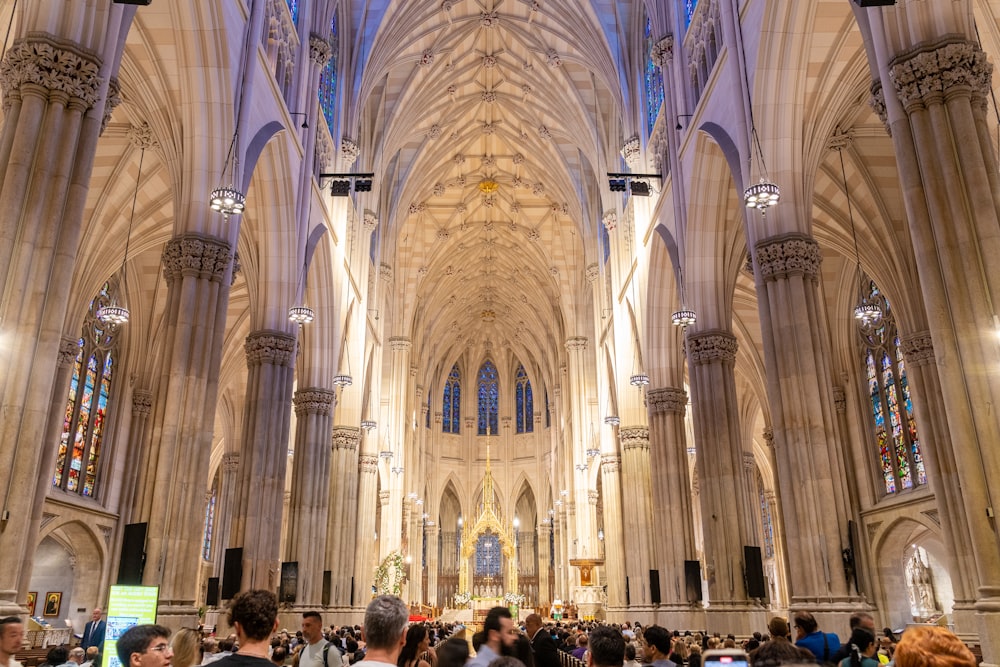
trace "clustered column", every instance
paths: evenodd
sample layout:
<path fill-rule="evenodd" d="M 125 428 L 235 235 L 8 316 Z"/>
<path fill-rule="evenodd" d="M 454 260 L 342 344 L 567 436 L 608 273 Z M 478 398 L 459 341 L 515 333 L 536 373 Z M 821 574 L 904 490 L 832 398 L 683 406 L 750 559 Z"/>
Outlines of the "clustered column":
<path fill-rule="evenodd" d="M 601 477 L 604 507 L 605 555 L 605 567 L 609 610 L 624 610 L 626 606 L 625 589 L 626 573 L 625 540 L 623 529 L 623 515 L 621 481 L 621 457 L 616 452 L 601 455 Z M 643 518 L 648 520 L 648 515 Z"/>
<path fill-rule="evenodd" d="M 355 583 L 352 603 L 352 607 L 364 607 L 370 599 L 370 591 L 356 583 L 370 580 L 372 565 L 375 561 L 374 535 L 377 530 L 374 511 L 358 511 L 357 516 L 354 546 L 356 555 L 354 563 L 354 579 Z M 359 507 L 374 508 L 379 501 L 378 488 L 378 466 L 379 458 L 377 454 L 362 453 L 358 459 L 358 490 L 357 501 Z"/>
<path fill-rule="evenodd" d="M 331 571 L 331 595 L 330 604 L 335 607 L 349 606 L 351 602 L 351 592 L 357 546 L 354 526 L 348 518 L 357 516 L 359 485 L 359 464 L 358 449 L 361 439 L 361 431 L 357 427 L 337 425 L 332 430 L 332 453 L 333 457 L 328 492 L 331 498 L 331 510 L 327 519 L 327 540 L 325 554 L 326 569 Z M 370 531 L 367 545 L 372 543 Z"/>
<path fill-rule="evenodd" d="M 622 476 L 628 481 L 624 489 L 624 503 L 630 510 L 624 514 L 624 537 L 626 573 L 628 578 L 629 602 L 631 608 L 652 605 L 649 575 L 652 565 L 653 549 L 650 516 L 651 482 L 650 478 L 649 429 L 644 426 L 621 427 L 619 432 L 622 454 Z"/>

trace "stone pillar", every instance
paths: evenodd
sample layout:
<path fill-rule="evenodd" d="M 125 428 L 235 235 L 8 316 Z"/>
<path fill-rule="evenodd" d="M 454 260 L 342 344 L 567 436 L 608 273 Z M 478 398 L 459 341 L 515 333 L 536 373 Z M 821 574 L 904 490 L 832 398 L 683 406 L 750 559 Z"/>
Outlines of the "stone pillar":
<path fill-rule="evenodd" d="M 665 387 L 651 390 L 646 394 L 649 414 L 652 489 L 651 516 L 658 517 L 654 538 L 655 568 L 659 569 L 663 604 L 673 613 L 686 613 L 694 599 L 689 599 L 684 573 L 685 561 L 697 559 L 694 537 L 692 501 L 684 417 L 688 400 L 684 388 Z M 681 627 L 699 627 L 693 624 L 681 624 Z"/>
<path fill-rule="evenodd" d="M 240 453 L 236 451 L 227 451 L 222 455 L 219 491 L 217 499 L 215 541 L 221 547 L 214 549 L 214 572 L 216 576 L 222 573 L 224 566 L 225 548 L 230 542 L 229 537 L 231 532 L 233 517 L 236 505 L 236 491 L 239 474 Z"/>
<path fill-rule="evenodd" d="M 361 454 L 359 458 L 358 496 L 357 501 L 358 507 L 356 525 L 354 572 L 354 591 L 352 606 L 356 608 L 364 608 L 371 598 L 370 589 L 377 556 L 374 543 L 376 507 L 378 502 L 378 465 L 379 459 L 377 455 Z M 349 542 L 341 545 L 336 545 L 337 549 L 351 549 Z"/>
<path fill-rule="evenodd" d="M 563 453 L 565 465 L 569 465 L 571 470 L 577 465 L 586 463 L 582 424 L 586 422 L 587 411 L 586 400 L 586 361 L 584 357 L 588 339 L 578 336 L 566 339 L 565 346 L 568 352 L 568 371 L 570 387 L 570 417 L 567 421 L 571 429 L 570 443 Z M 586 539 L 596 532 L 589 523 L 587 511 L 581 511 L 575 514 L 575 520 L 571 525 L 573 540 L 569 558 L 580 558 L 583 544 L 595 541 Z M 570 479 L 572 483 L 570 490 L 573 502 L 577 507 L 586 508 L 587 498 L 587 484 L 581 480 L 581 476 L 573 475 Z"/>
<path fill-rule="evenodd" d="M 243 567 L 241 589 L 262 588 L 276 591 L 280 580 L 280 546 L 288 448 L 296 337 L 279 331 L 261 330 L 247 336 L 245 348 L 248 367 L 247 390 L 243 419 L 243 445 L 231 545 L 243 548 Z"/>
<path fill-rule="evenodd" d="M 782 607 L 787 606 L 790 594 L 788 589 L 789 583 L 788 569 L 789 565 L 785 544 L 784 526 L 782 521 L 780 487 L 776 485 L 775 489 L 766 491 L 765 493 L 772 520 L 775 566 L 777 580 L 776 584 L 778 600 L 772 599 L 772 606 L 778 601 Z M 762 433 L 770 461 L 772 470 L 777 470 L 774 453 L 774 440 L 772 428 L 765 428 Z"/>
<path fill-rule="evenodd" d="M 315 608 L 321 604 L 326 545 L 329 538 L 327 529 L 329 515 L 330 453 L 328 442 L 331 414 L 336 398 L 334 391 L 318 387 L 298 389 L 293 396 L 293 404 L 296 416 L 296 427 L 287 541 L 285 548 L 285 561 L 298 562 L 298 586 L 296 604 L 304 607 Z"/>
<path fill-rule="evenodd" d="M 624 612 L 626 608 L 625 588 L 626 566 L 626 558 L 625 554 L 626 542 L 623 527 L 623 497 L 621 481 L 621 456 L 615 453 L 601 455 L 601 477 L 603 496 L 605 546 L 604 550 L 607 592 L 607 603 L 610 611 Z"/>
<path fill-rule="evenodd" d="M 360 550 L 353 547 L 362 545 L 357 540 L 355 528 L 350 519 L 358 516 L 359 463 L 358 450 L 361 438 L 360 428 L 338 425 L 332 430 L 332 447 L 333 459 L 329 479 L 328 492 L 331 498 L 331 510 L 327 519 L 325 561 L 327 570 L 331 571 L 331 589 L 330 606 L 344 607 L 352 605 L 351 597 L 352 577 L 355 572 L 355 559 Z M 366 544 L 372 544 L 373 527 Z"/>
<path fill-rule="evenodd" d="M 838 445 L 829 357 L 831 347 L 819 291 L 820 250 L 816 242 L 806 235 L 791 233 L 758 241 L 754 248 L 754 261 L 768 381 L 768 390 L 786 542 L 790 568 L 791 608 L 805 608 L 821 615 L 851 611 L 863 601 L 848 591 L 842 565 L 842 550 L 848 546 L 847 522 L 851 515 L 847 494 L 843 448 Z"/>
<path fill-rule="evenodd" d="M 197 622 L 197 584 L 204 523 L 191 517 L 204 517 L 204 493 L 210 458 L 218 382 L 233 261 L 231 246 L 221 239 L 188 232 L 170 240 L 163 251 L 163 263 L 167 289 L 163 354 L 155 401 L 138 518 L 148 523 L 144 584 L 160 586 L 158 620 L 176 626 Z"/>
<path fill-rule="evenodd" d="M 59 356 L 71 284 L 79 247 L 83 215 L 110 77 L 116 73 L 119 47 L 118 30 L 126 31 L 131 15 L 117 9 L 109 16 L 98 16 L 103 11 L 95 5 L 80 10 L 78 18 L 92 23 L 91 31 L 78 31 L 51 15 L 58 8 L 33 6 L 23 11 L 21 29 L 34 31 L 14 41 L 3 57 L 4 120 L 0 138 L 0 295 L 0 339 L 4 340 L 0 354 L 0 405 L 4 411 L 0 426 L 0 469 L 5 471 L 0 487 L 4 520 L 0 532 L 0 614 L 25 614 L 19 583 L 31 576 L 35 546 L 28 539 L 38 534 L 32 527 L 40 469 L 44 468 L 49 447 L 41 447 L 50 424 L 49 408 L 59 380 Z M 80 44 L 49 33 L 80 34 L 86 32 L 94 44 Z M 104 53 L 96 53 L 88 47 L 104 47 Z"/>
<path fill-rule="evenodd" d="M 650 454 L 649 429 L 644 426 L 623 426 L 619 431 L 621 446 L 622 476 L 627 482 L 623 491 L 623 505 L 629 508 L 624 514 L 623 523 L 626 574 L 629 580 L 629 608 L 651 608 L 652 603 L 649 576 L 653 561 L 653 550 L 651 512 Z"/>
<path fill-rule="evenodd" d="M 389 447 L 394 455 L 390 467 L 403 468 L 410 464 L 405 458 L 407 425 L 407 403 L 409 380 L 411 341 L 404 337 L 389 338 L 391 371 L 389 393 Z M 389 474 L 385 479 L 389 498 L 383 506 L 382 525 L 380 532 L 380 561 L 393 550 L 401 550 L 404 526 L 403 519 L 403 507 L 404 491 L 402 474 Z"/>
<path fill-rule="evenodd" d="M 438 596 L 439 552 L 438 546 L 439 544 L 439 527 L 434 523 L 429 520 L 424 528 L 426 544 L 426 552 L 427 556 L 426 560 L 427 576 L 428 581 L 427 586 L 427 596 L 426 603 L 433 607 L 438 607 Z"/>
<path fill-rule="evenodd" d="M 746 609 L 748 605 L 743 568 L 743 546 L 756 544 L 756 534 L 749 531 L 752 525 L 752 509 L 741 502 L 745 497 L 743 466 L 743 449 L 740 435 L 738 402 L 736 396 L 734 366 L 738 343 L 731 333 L 719 329 L 688 334 L 687 347 L 693 403 L 694 428 L 698 445 L 698 466 L 704 538 L 705 559 L 712 616 L 717 610 Z"/>
<path fill-rule="evenodd" d="M 538 595 L 534 606 L 543 606 L 551 603 L 550 586 L 550 568 L 551 556 L 550 541 L 551 527 L 549 523 L 541 522 L 536 527 L 536 550 L 538 562 L 537 568 L 538 576 Z"/>

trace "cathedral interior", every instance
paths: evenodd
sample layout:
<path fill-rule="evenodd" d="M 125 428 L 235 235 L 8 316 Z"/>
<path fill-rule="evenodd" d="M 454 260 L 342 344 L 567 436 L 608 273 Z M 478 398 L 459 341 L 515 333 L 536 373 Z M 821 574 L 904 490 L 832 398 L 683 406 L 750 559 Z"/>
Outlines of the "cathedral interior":
<path fill-rule="evenodd" d="M 547 611 L 560 603 L 587 617 L 748 634 L 776 613 L 810 609 L 825 629 L 843 631 L 850 611 L 870 609 L 879 627 L 946 623 L 994 664 L 1000 659 L 1000 549 L 990 481 L 1000 473 L 1000 270 L 1000 123 L 992 68 L 1000 49 L 998 0 L 181 0 L 0 0 L 5 36 L 0 70 L 0 470 L 0 610 L 80 628 L 116 582 L 158 586 L 160 621 L 179 628 L 241 588 L 274 589 L 289 610 L 324 609 L 330 622 L 357 622 L 374 591 L 394 590 L 415 607 L 444 613 L 489 599 Z M 55 609 L 33 607 L 55 591 Z"/>

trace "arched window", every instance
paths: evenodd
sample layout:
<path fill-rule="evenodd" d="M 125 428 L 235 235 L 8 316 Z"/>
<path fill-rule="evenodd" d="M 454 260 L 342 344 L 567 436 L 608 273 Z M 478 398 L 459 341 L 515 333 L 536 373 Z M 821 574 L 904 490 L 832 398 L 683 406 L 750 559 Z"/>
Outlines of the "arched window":
<path fill-rule="evenodd" d="M 698 0 L 683 0 L 684 8 L 684 25 L 685 29 L 690 25 Z"/>
<path fill-rule="evenodd" d="M 533 432 L 533 401 L 531 384 L 522 363 L 517 369 L 515 378 L 516 388 L 516 432 L 520 434 L 528 432 Z"/>
<path fill-rule="evenodd" d="M 206 507 L 203 537 L 202 559 L 207 561 L 211 560 L 212 550 L 212 542 L 214 530 L 215 513 L 218 491 L 218 473 L 213 481 L 212 488 Z"/>
<path fill-rule="evenodd" d="M 111 302 L 109 283 L 106 283 L 91 303 L 78 344 L 78 350 L 64 414 L 64 420 L 52 485 L 88 497 L 95 496 L 99 460 L 113 377 L 117 327 L 105 325 L 96 318 L 97 310 Z"/>
<path fill-rule="evenodd" d="M 875 439 L 877 444 L 879 464 L 886 494 L 891 494 L 925 484 L 927 480 L 921 453 L 904 360 L 894 317 L 890 304 L 873 281 L 868 280 L 869 300 L 881 307 L 882 316 L 872 323 L 859 325 L 862 342 L 862 357 L 866 381 L 866 393 L 872 412 Z"/>
<path fill-rule="evenodd" d="M 338 37 L 336 16 L 331 20 L 330 32 L 328 41 L 331 48 L 331 56 L 321 73 L 318 91 L 320 105 L 332 136 L 336 136 L 335 128 L 336 114 L 337 62 L 337 51 Z"/>
<path fill-rule="evenodd" d="M 478 435 L 487 435 L 487 431 L 494 436 L 498 433 L 498 398 L 499 394 L 498 383 L 498 375 L 495 365 L 490 361 L 486 361 L 479 370 L 478 379 Z"/>
<path fill-rule="evenodd" d="M 501 565 L 502 553 L 498 536 L 490 532 L 486 532 L 479 537 L 476 544 L 475 557 L 475 575 L 480 576 L 487 576 L 498 577 L 501 573 Z"/>
<path fill-rule="evenodd" d="M 461 382 L 459 367 L 456 363 L 450 372 L 444 388 L 442 416 L 443 433 L 459 434 L 460 416 Z"/>
<path fill-rule="evenodd" d="M 287 1 L 292 18 L 293 22 L 297 24 L 299 11 L 299 0 L 287 0 Z"/>
<path fill-rule="evenodd" d="M 653 53 L 655 42 L 652 31 L 651 19 L 647 18 L 645 29 L 646 58 L 644 74 L 646 98 L 647 130 L 651 134 L 664 100 L 664 89 L 662 71 L 653 58 Z M 689 0 L 689 4 L 694 4 Z"/>
<path fill-rule="evenodd" d="M 773 519 L 767 499 L 764 482 L 761 473 L 757 469 L 757 484 L 761 514 L 763 541 L 763 554 L 765 558 L 774 558 L 774 528 Z"/>

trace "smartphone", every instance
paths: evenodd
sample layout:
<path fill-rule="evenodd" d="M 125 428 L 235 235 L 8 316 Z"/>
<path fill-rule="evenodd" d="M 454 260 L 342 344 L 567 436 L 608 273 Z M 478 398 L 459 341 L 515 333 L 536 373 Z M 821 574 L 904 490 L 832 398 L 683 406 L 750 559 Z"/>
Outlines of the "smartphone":
<path fill-rule="evenodd" d="M 705 651 L 702 658 L 702 663 L 703 667 L 749 667 L 749 660 L 748 655 L 744 651 L 737 649 L 717 649 Z"/>

